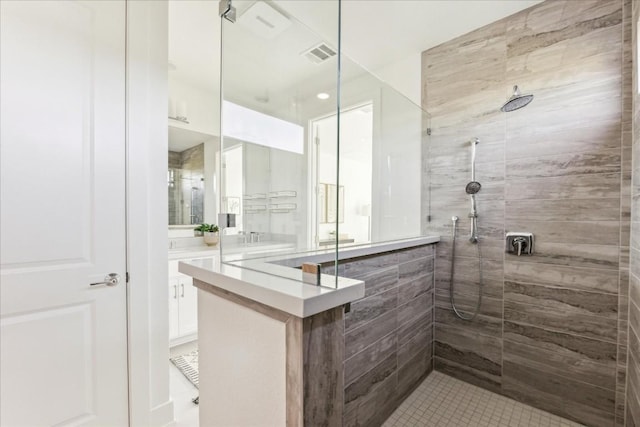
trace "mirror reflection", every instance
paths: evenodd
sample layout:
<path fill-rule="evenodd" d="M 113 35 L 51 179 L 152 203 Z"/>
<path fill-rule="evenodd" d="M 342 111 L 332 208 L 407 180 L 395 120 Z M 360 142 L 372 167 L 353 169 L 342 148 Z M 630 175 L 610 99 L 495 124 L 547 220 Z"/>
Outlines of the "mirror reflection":
<path fill-rule="evenodd" d="M 219 188 L 218 167 L 219 159 L 219 87 L 220 47 L 210 41 L 219 39 L 220 31 L 217 2 L 167 2 L 169 23 L 168 82 L 168 103 L 167 107 L 168 125 L 168 206 L 170 237 L 185 237 L 194 235 L 192 230 L 197 223 L 217 223 Z"/>
<path fill-rule="evenodd" d="M 259 235 L 262 242 L 295 244 L 295 250 L 304 250 L 339 244 L 359 244 L 420 236 L 421 181 L 424 111 L 343 55 L 339 81 L 336 45 L 338 22 L 334 22 L 335 34 L 319 35 L 297 20 L 287 2 L 237 1 L 237 23 L 222 21 L 223 118 L 222 129 L 223 175 L 221 185 L 222 209 L 238 212 L 237 227 L 225 231 L 223 249 L 247 243 L 247 235 Z M 255 15 L 276 17 L 273 27 L 255 19 Z M 327 2 L 327 8 L 337 7 L 338 3 Z"/>
<path fill-rule="evenodd" d="M 169 225 L 196 224 L 203 222 L 204 216 L 204 143 L 188 149 L 181 152 L 169 151 L 168 156 L 169 160 L 168 181 Z"/>
<path fill-rule="evenodd" d="M 205 222 L 213 222 L 215 215 L 214 209 L 216 196 L 214 191 L 215 177 L 215 151 L 218 145 L 218 138 L 204 133 L 169 126 L 169 142 L 167 179 L 168 193 L 168 210 L 169 226 L 195 225 Z"/>
<path fill-rule="evenodd" d="M 170 224 L 174 227 L 186 227 L 201 222 L 216 223 L 218 212 L 236 213 L 236 228 L 224 230 L 221 247 L 230 249 L 259 238 L 261 243 L 286 244 L 296 251 L 312 249 L 335 243 L 357 244 L 420 236 L 422 157 L 424 112 L 343 54 L 340 74 L 340 93 L 338 97 L 337 42 L 338 22 L 325 22 L 326 30 L 321 36 L 296 19 L 295 2 L 235 1 L 238 18 L 235 24 L 219 20 L 216 7 L 208 2 L 170 2 L 170 25 L 175 36 L 170 37 L 169 92 L 169 139 L 171 163 L 168 168 Z M 258 16 L 278 16 L 274 29 L 254 18 Z M 222 51 L 207 41 L 218 38 L 217 30 L 223 33 Z M 327 1 L 324 7 L 335 10 L 326 16 L 336 16 L 338 2 Z M 202 153 L 202 163 L 182 159 L 195 159 L 195 152 Z M 199 25 L 206 21 L 223 27 Z M 224 100 L 220 102 L 220 82 L 223 88 Z M 218 69 L 223 71 L 222 80 L 218 79 Z M 220 128 L 221 107 L 223 136 Z"/>

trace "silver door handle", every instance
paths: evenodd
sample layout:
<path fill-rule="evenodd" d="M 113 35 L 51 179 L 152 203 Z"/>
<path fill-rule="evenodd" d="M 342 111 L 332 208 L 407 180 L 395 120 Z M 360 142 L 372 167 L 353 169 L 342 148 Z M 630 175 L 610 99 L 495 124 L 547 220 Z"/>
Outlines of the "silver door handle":
<path fill-rule="evenodd" d="M 109 286 L 114 286 L 118 285 L 120 281 L 120 276 L 115 273 L 111 273 L 106 276 L 105 277 L 103 282 L 100 282 L 90 283 L 90 286 L 104 285 Z"/>
<path fill-rule="evenodd" d="M 174 291 L 174 299 L 177 299 L 177 285 L 173 285 Z"/>
<path fill-rule="evenodd" d="M 184 284 L 181 284 L 181 297 L 184 297 Z"/>

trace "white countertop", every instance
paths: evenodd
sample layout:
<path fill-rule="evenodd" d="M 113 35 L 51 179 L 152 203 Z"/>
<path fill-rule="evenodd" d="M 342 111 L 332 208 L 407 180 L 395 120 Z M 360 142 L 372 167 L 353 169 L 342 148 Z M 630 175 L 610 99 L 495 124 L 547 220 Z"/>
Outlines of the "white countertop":
<path fill-rule="evenodd" d="M 273 274 L 241 267 L 220 263 L 220 255 L 212 257 L 179 262 L 179 268 L 180 272 L 213 286 L 253 300 L 299 317 L 307 317 L 360 298 L 364 295 L 364 282 L 345 278 L 338 278 L 338 289 L 321 286 L 310 285 L 302 282 L 302 272 L 292 268 L 274 265 Z M 297 272 L 299 280 L 273 275 L 282 270 Z"/>
<path fill-rule="evenodd" d="M 241 254 L 232 264 L 222 263 L 219 251 L 209 257 L 179 262 L 180 272 L 213 286 L 256 301 L 299 317 L 307 317 L 350 302 L 364 296 L 364 282 L 357 280 L 323 274 L 321 278 L 322 287 L 302 282 L 302 270 L 273 263 L 284 260 L 292 260 L 296 263 L 308 262 L 317 263 L 329 262 L 335 259 L 335 250 L 325 249 L 311 252 L 255 258 Z M 346 259 L 439 242 L 439 236 L 424 237 L 386 242 L 339 249 L 339 259 Z M 180 255 L 181 260 L 188 257 Z"/>
<path fill-rule="evenodd" d="M 212 257 L 220 254 L 219 246 L 199 246 L 195 247 L 188 247 L 176 249 L 170 249 L 168 252 L 168 259 L 171 260 L 189 259 L 194 258 Z"/>

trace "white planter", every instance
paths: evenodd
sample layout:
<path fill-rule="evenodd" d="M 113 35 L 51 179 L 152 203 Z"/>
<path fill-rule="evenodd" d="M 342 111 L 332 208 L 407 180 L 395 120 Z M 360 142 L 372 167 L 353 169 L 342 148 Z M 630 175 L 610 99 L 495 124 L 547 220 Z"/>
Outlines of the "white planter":
<path fill-rule="evenodd" d="M 203 238 L 205 243 L 210 246 L 214 246 L 218 244 L 219 240 L 219 233 L 217 232 L 204 232 L 203 234 Z"/>

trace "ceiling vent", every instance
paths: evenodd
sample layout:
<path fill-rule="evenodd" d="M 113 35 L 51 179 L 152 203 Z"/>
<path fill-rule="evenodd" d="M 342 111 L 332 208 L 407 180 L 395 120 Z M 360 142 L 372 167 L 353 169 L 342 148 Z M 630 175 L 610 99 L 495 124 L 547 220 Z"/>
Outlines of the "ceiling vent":
<path fill-rule="evenodd" d="M 239 24 L 260 37 L 266 39 L 273 39 L 293 25 L 287 17 L 264 2 L 256 2 L 244 13 L 239 20 Z"/>
<path fill-rule="evenodd" d="M 301 55 L 303 56 L 315 64 L 321 63 L 327 60 L 336 55 L 336 51 L 323 42 L 305 51 Z"/>

